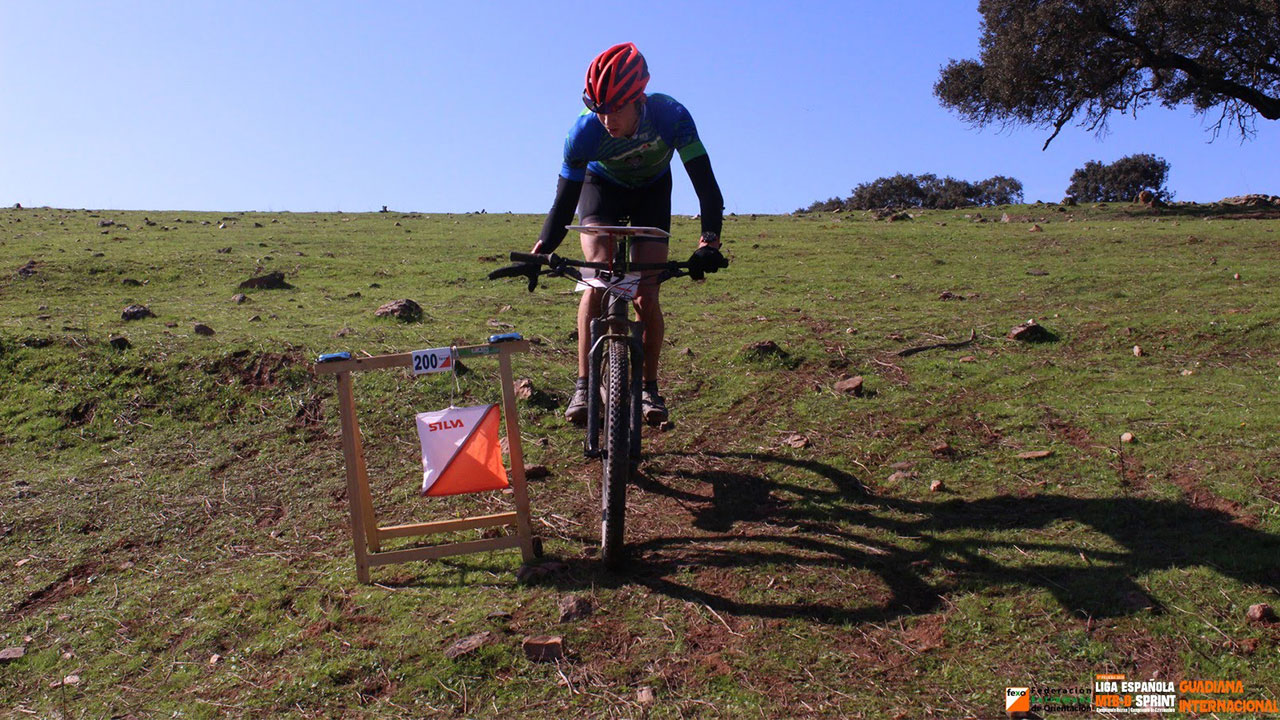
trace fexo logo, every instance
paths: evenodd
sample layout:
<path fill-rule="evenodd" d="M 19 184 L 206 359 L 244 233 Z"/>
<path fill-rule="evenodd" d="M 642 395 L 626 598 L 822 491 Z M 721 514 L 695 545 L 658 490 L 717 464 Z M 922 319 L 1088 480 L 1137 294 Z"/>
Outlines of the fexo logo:
<path fill-rule="evenodd" d="M 462 419 L 454 419 L 435 422 L 430 422 L 427 427 L 429 432 L 459 428 L 463 427 L 464 423 Z"/>
<path fill-rule="evenodd" d="M 1009 687 L 1005 691 L 1006 712 L 1030 712 L 1031 707 L 1029 688 L 1024 687 L 1018 688 Z"/>

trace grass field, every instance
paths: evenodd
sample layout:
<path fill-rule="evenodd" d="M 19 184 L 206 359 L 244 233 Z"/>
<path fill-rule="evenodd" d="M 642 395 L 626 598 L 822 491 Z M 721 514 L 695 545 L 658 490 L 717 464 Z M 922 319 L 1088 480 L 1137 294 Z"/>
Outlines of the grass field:
<path fill-rule="evenodd" d="M 733 266 L 703 283 L 668 282 L 663 384 L 676 428 L 651 432 L 629 503 L 630 570 L 611 574 L 597 564 L 598 469 L 581 456 L 581 434 L 560 417 L 575 374 L 571 285 L 557 281 L 529 295 L 519 283 L 484 279 L 510 249 L 527 249 L 542 217 L 513 215 L 130 212 L 42 209 L 0 210 L 0 650 L 23 647 L 23 657 L 0 663 L 0 713 L 15 717 L 812 717 L 909 718 L 1002 717 L 1005 686 L 1088 688 L 1096 672 L 1136 678 L 1242 680 L 1245 698 L 1280 697 L 1280 624 L 1247 620 L 1250 604 L 1280 605 L 1280 263 L 1280 219 L 1240 217 L 1226 209 L 1032 206 L 920 214 L 892 224 L 859 214 L 727 217 L 724 234 Z M 544 539 L 551 571 L 520 583 L 518 551 L 374 569 L 372 587 L 355 583 L 335 387 L 310 366 L 320 352 L 382 353 L 473 342 L 513 328 L 537 343 L 515 366 L 536 392 L 520 409 L 526 459 L 552 471 L 530 487 L 536 530 Z M 421 501 L 412 413 L 497 398 L 496 365 L 477 359 L 459 382 L 397 371 L 361 375 L 356 386 L 375 501 L 382 520 L 433 519 L 506 507 L 502 495 Z M 534 664 L 520 650 L 525 636 L 563 635 L 567 659 Z M 427 316 L 418 324 L 373 317 L 377 306 L 402 297 L 418 301 Z M 1030 345 L 1005 338 L 1010 328 L 1034 317 L 1058 339 Z M 294 289 L 237 292 L 242 279 L 279 269 Z M 557 603 L 570 594 L 589 600 L 593 614 L 562 624 Z M 454 660 L 443 654 L 456 640 L 488 630 L 489 643 Z M 691 251 L 697 221 L 676 218 L 677 255 Z M 854 374 L 866 378 L 862 397 L 837 393 L 835 383 Z M 121 310 L 139 302 L 156 316 L 124 322 Z M 970 338 L 971 344 L 900 355 L 904 349 Z"/>

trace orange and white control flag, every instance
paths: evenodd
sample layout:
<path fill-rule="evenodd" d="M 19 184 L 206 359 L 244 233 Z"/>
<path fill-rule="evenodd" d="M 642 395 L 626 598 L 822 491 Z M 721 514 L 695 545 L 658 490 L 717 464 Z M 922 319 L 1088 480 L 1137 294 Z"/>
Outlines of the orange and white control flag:
<path fill-rule="evenodd" d="M 436 412 L 416 414 L 415 419 L 422 451 L 423 473 L 422 495 L 441 496 L 508 488 L 508 475 L 502 459 L 499 431 L 500 410 L 496 404 L 462 408 L 452 407 Z"/>

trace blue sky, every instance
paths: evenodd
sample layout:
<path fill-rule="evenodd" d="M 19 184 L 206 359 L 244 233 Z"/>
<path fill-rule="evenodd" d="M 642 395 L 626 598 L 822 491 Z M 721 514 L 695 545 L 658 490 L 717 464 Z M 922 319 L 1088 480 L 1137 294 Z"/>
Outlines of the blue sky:
<path fill-rule="evenodd" d="M 1148 109 L 1136 118 L 1117 118 L 1103 140 L 1080 128 L 1065 130 L 1044 153 L 1044 130 L 973 130 L 937 105 L 931 91 L 939 69 L 949 58 L 976 57 L 979 20 L 975 2 L 421 2 L 84 2 L 0 0 L 0 203 L 80 208 L 224 210 L 376 210 L 544 212 L 551 203 L 564 134 L 579 111 L 584 67 L 597 52 L 616 42 L 635 41 L 651 63 L 650 90 L 673 95 L 691 110 L 710 154 L 730 212 L 784 213 L 885 175 L 928 172 L 974 180 L 1002 173 L 1023 181 L 1027 200 L 1060 200 L 1072 171 L 1090 160 L 1111 161 L 1139 151 L 1157 154 L 1172 164 L 1169 186 L 1180 200 L 1210 201 L 1247 192 L 1280 193 L 1280 124 L 1262 120 L 1253 142 L 1225 135 L 1211 143 L 1203 120 L 1187 110 Z M 696 200 L 681 168 L 676 170 L 674 210 L 696 213 Z"/>

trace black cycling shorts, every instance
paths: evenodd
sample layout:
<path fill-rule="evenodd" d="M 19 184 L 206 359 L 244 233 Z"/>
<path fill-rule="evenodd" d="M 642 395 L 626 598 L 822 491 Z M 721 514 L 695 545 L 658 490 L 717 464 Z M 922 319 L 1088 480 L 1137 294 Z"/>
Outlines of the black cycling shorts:
<path fill-rule="evenodd" d="M 672 181 L 670 171 L 649 185 L 641 188 L 627 188 L 613 183 L 600 176 L 587 172 L 579 200 L 578 209 L 581 225 L 599 225 L 653 227 L 669 232 L 671 224 L 671 201 Z M 636 237 L 633 242 L 653 241 L 668 242 L 668 238 Z"/>

